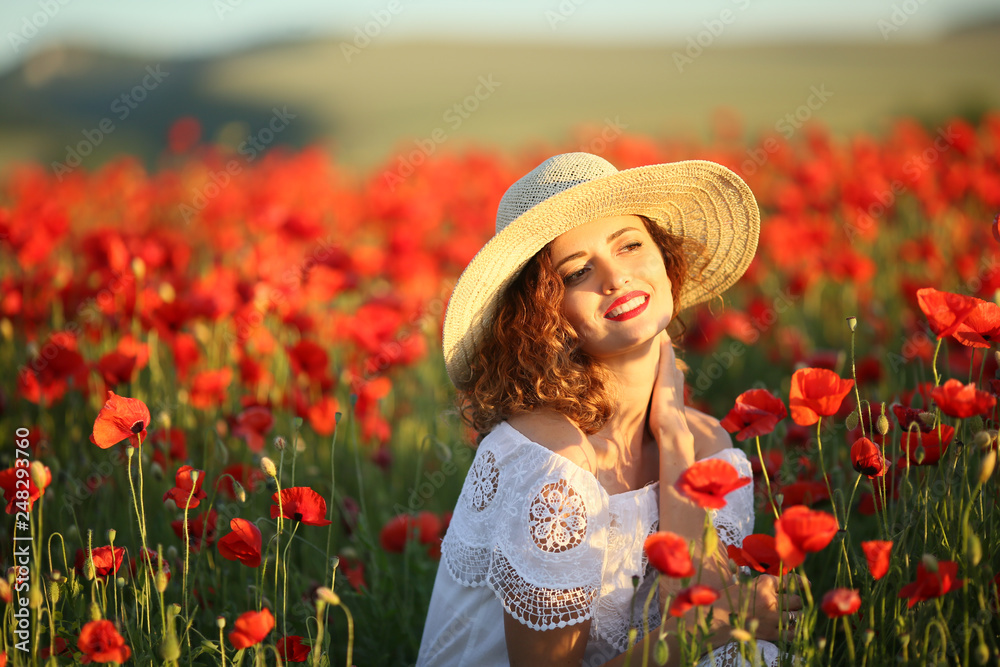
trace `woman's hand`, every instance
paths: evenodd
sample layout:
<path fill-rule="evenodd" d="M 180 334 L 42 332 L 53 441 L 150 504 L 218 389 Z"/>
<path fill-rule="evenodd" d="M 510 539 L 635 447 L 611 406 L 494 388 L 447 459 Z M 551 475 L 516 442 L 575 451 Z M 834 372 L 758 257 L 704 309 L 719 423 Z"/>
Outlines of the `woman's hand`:
<path fill-rule="evenodd" d="M 662 449 L 666 447 L 673 450 L 680 449 L 687 455 L 689 448 L 693 458 L 693 436 L 687 422 L 683 398 L 684 394 L 684 376 L 677 367 L 675 354 L 670 337 L 664 329 L 659 335 L 659 363 L 650 401 L 649 418 L 649 429 Z"/>
<path fill-rule="evenodd" d="M 756 632 L 756 638 L 774 642 L 782 638 L 791 641 L 794 637 L 797 623 L 803 606 L 801 596 L 791 592 L 796 583 L 801 584 L 802 578 L 795 575 L 784 575 L 784 590 L 779 589 L 779 577 L 763 574 L 756 577 L 748 584 L 735 584 L 722 594 L 717 604 L 730 612 L 728 599 L 732 598 L 732 604 L 742 608 L 740 593 L 750 596 L 746 609 L 748 619 L 756 619 L 758 624 Z M 779 633 L 779 619 L 782 623 L 783 635 Z M 779 618 L 779 596 L 781 596 L 781 610 Z"/>

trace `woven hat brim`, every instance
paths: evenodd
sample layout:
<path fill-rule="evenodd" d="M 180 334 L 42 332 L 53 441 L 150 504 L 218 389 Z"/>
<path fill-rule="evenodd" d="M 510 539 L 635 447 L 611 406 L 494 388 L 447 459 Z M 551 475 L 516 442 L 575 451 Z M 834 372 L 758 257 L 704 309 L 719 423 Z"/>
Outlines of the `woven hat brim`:
<path fill-rule="evenodd" d="M 672 235 L 694 239 L 705 247 L 700 281 L 686 281 L 678 298 L 678 312 L 724 292 L 744 274 L 756 251 L 759 234 L 759 211 L 751 190 L 734 172 L 714 162 L 694 160 L 633 168 L 573 186 L 533 206 L 493 237 L 475 256 L 457 281 L 448 305 L 443 330 L 443 350 L 449 379 L 459 388 L 469 381 L 471 357 L 493 319 L 498 298 L 531 257 L 562 233 L 593 220 L 621 215 L 643 215 L 659 223 Z"/>

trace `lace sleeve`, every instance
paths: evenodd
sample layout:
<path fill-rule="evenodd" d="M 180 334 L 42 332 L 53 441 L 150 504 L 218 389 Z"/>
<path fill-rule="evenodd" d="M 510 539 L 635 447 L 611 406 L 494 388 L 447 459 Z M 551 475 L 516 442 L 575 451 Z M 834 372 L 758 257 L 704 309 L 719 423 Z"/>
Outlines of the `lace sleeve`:
<path fill-rule="evenodd" d="M 442 547 L 442 557 L 454 579 L 465 586 L 489 586 L 509 614 L 537 631 L 577 624 L 591 618 L 601 590 L 609 527 L 608 497 L 593 475 L 567 460 L 530 441 L 514 447 L 484 440 L 467 477 Z"/>

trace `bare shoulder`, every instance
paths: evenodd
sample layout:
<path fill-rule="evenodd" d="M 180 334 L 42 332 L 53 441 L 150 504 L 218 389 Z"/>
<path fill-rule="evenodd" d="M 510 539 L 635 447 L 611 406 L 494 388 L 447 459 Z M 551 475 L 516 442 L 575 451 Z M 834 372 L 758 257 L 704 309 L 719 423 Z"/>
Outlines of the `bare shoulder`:
<path fill-rule="evenodd" d="M 542 410 L 537 412 L 517 414 L 507 419 L 508 424 L 530 440 L 569 460 L 581 468 L 595 474 L 597 470 L 597 459 L 593 447 L 582 430 L 568 418 L 558 412 Z"/>
<path fill-rule="evenodd" d="M 719 419 L 691 407 L 687 405 L 685 412 L 689 427 L 694 438 L 696 459 L 700 459 L 710 456 L 733 446 L 731 435 L 721 425 Z"/>

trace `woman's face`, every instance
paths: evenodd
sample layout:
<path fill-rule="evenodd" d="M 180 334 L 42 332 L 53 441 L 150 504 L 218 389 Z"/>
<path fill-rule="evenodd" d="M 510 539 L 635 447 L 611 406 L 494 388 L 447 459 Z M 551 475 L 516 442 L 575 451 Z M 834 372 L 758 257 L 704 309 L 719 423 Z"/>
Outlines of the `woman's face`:
<path fill-rule="evenodd" d="M 626 352 L 651 340 L 670 323 L 673 313 L 671 286 L 660 250 L 649 235 L 641 218 L 631 215 L 598 219 L 568 231 L 552 241 L 551 254 L 553 265 L 566 286 L 561 311 L 579 335 L 581 348 L 594 358 L 609 358 Z"/>

